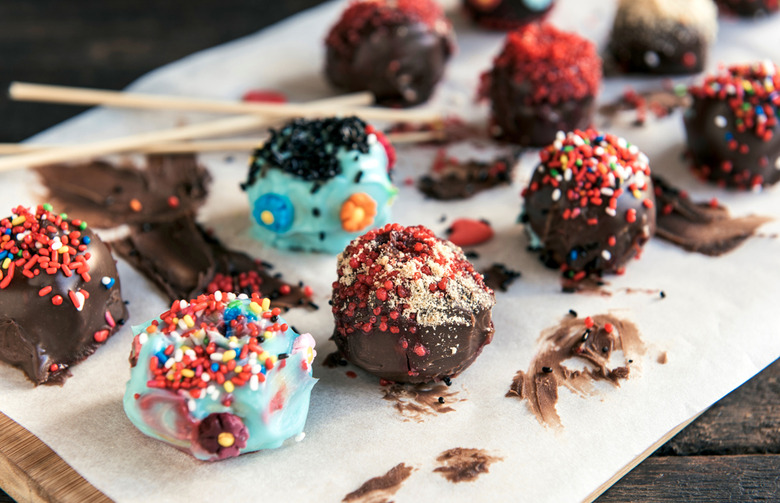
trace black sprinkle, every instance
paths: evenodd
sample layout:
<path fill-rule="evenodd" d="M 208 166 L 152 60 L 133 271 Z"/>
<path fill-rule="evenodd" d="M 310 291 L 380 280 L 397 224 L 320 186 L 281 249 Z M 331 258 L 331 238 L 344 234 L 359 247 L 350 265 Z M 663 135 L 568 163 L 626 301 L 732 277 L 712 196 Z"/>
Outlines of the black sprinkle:
<path fill-rule="evenodd" d="M 634 360 L 630 359 L 628 361 L 629 365 L 631 363 L 633 363 L 633 361 Z"/>
<path fill-rule="evenodd" d="M 124 325 L 126 322 L 127 321 L 123 318 L 121 318 L 116 322 L 120 325 Z"/>
<path fill-rule="evenodd" d="M 362 171 L 358 171 L 354 178 L 354 183 L 358 184 L 361 180 L 363 175 L 363 171 L 361 170 Z"/>
<path fill-rule="evenodd" d="M 590 329 L 586 329 L 581 338 L 581 339 L 584 343 L 588 339 L 591 332 Z"/>
<path fill-rule="evenodd" d="M 332 306 L 333 305 L 333 301 L 332 300 L 328 300 L 328 305 Z"/>
<path fill-rule="evenodd" d="M 232 156 L 227 156 L 224 158 L 224 162 L 228 163 L 232 163 L 234 161 L 234 157 Z"/>
<path fill-rule="evenodd" d="M 448 386 L 451 386 L 452 382 L 450 378 L 451 377 L 443 377 L 442 381 Z"/>
<path fill-rule="evenodd" d="M 607 346 L 603 346 L 602 348 L 602 352 L 605 353 L 609 352 L 609 347 Z"/>
<path fill-rule="evenodd" d="M 480 219 L 479 221 L 489 226 L 491 226 L 490 222 L 488 220 L 483 218 L 484 219 Z"/>
<path fill-rule="evenodd" d="M 277 355 L 278 360 L 283 360 L 288 358 L 289 356 L 289 354 L 285 353 L 281 353 Z"/>
<path fill-rule="evenodd" d="M 443 404 L 445 403 L 444 399 L 441 395 L 439 398 L 438 396 L 438 403 Z"/>
<path fill-rule="evenodd" d="M 282 274 L 281 272 L 278 272 L 273 275 L 273 277 L 276 279 L 281 279 L 283 275 Z"/>
<path fill-rule="evenodd" d="M 320 212 L 319 208 L 313 208 L 312 212 L 315 217 L 319 217 L 321 213 Z"/>
<path fill-rule="evenodd" d="M 297 303 L 299 306 L 303 306 L 305 304 L 305 300 L 303 298 L 299 298 L 297 301 Z"/>
<path fill-rule="evenodd" d="M 467 258 L 471 260 L 474 260 L 479 258 L 479 254 L 477 252 L 473 251 L 467 251 L 463 253 L 466 257 Z"/>
<path fill-rule="evenodd" d="M 319 309 L 319 307 L 316 303 L 312 302 L 309 302 L 308 304 L 312 309 L 317 310 Z"/>
<path fill-rule="evenodd" d="M 277 316 L 272 316 L 270 319 L 271 322 L 274 323 L 277 321 L 278 321 L 279 317 Z"/>
<path fill-rule="evenodd" d="M 662 299 L 666 297 L 666 295 L 664 291 L 660 291 L 660 294 L 659 294 Z"/>
<path fill-rule="evenodd" d="M 258 338 L 258 342 L 262 343 L 265 342 L 265 337 L 263 336 L 259 336 Z"/>
<path fill-rule="evenodd" d="M 569 314 L 576 318 L 578 315 L 578 314 L 575 310 L 571 309 L 568 310 Z"/>
<path fill-rule="evenodd" d="M 368 136 L 365 123 L 356 117 L 330 118 L 313 120 L 295 119 L 279 129 L 270 129 L 270 138 L 262 147 L 254 152 L 254 157 L 245 186 L 253 185 L 263 170 L 269 167 L 276 168 L 307 181 L 326 181 L 340 174 L 342 170 L 337 154 L 342 147 L 348 151 L 369 152 Z M 319 189 L 319 183 L 312 186 L 312 193 Z"/>
<path fill-rule="evenodd" d="M 303 281 L 299 281 L 298 283 L 298 287 L 303 289 L 304 285 Z"/>
<path fill-rule="evenodd" d="M 265 261 L 261 261 L 260 263 L 264 268 L 269 269 L 273 269 L 274 265 L 270 263 Z"/>
<path fill-rule="evenodd" d="M 444 223 L 442 222 L 446 221 L 447 217 L 446 215 L 442 215 L 439 220 L 440 223 Z"/>
<path fill-rule="evenodd" d="M 131 304 L 130 303 L 130 301 L 128 300 L 124 300 L 124 304 L 127 305 Z"/>
<path fill-rule="evenodd" d="M 299 333 L 295 326 L 290 325 L 289 327 L 293 332 L 298 333 Z"/>
<path fill-rule="evenodd" d="M 322 242 L 323 241 L 326 239 L 326 235 L 325 232 L 320 232 L 319 234 L 319 238 Z"/>
<path fill-rule="evenodd" d="M 279 298 L 280 296 L 279 292 L 277 291 L 273 291 L 269 296 L 269 297 L 271 300 L 275 300 Z"/>
<path fill-rule="evenodd" d="M 552 373 L 553 371 L 552 367 L 544 366 L 543 365 L 542 370 L 545 373 Z"/>
<path fill-rule="evenodd" d="M 321 184 L 315 183 L 310 190 L 310 194 L 314 194 L 320 190 L 321 186 Z"/>

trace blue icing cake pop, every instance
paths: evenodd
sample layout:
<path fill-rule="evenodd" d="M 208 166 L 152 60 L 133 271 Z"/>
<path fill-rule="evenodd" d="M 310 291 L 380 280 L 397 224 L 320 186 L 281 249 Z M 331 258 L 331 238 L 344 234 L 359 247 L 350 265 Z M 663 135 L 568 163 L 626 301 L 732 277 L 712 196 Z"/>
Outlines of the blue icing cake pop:
<path fill-rule="evenodd" d="M 313 338 L 308 334 L 298 334 L 280 317 L 278 308 L 271 309 L 269 299 L 218 292 L 187 301 L 175 301 L 170 309 L 146 325 L 133 327 L 135 336 L 131 353 L 131 378 L 127 385 L 124 400 L 124 411 L 136 427 L 147 435 L 170 444 L 202 460 L 213 461 L 267 448 L 278 448 L 287 438 L 301 436 L 307 415 L 311 390 L 317 380 L 312 377 L 312 362 L 316 355 Z"/>
<path fill-rule="evenodd" d="M 310 120 L 297 118 L 278 130 L 271 130 L 271 138 L 255 152 L 250 168 L 248 179 L 242 186 L 249 198 L 254 237 L 279 248 L 338 254 L 352 240 L 374 227 L 381 226 L 390 221 L 390 207 L 397 192 L 389 177 L 395 155 L 394 150 L 383 134 L 356 117 Z"/>

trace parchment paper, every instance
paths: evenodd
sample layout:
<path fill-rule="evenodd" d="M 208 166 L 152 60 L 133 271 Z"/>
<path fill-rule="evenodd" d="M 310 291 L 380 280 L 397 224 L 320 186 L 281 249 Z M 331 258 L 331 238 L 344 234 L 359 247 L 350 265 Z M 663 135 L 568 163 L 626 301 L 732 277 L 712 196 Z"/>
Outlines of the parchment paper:
<path fill-rule="evenodd" d="M 455 412 L 407 421 L 382 396 L 377 379 L 358 370 L 358 378 L 348 378 L 344 368 L 328 369 L 315 361 L 316 384 L 303 442 L 214 464 L 205 464 L 139 433 L 124 416 L 121 400 L 128 373 L 131 332 L 127 326 L 74 371 L 64 387 L 33 387 L 18 370 L 0 364 L 0 410 L 41 438 L 91 483 L 117 501 L 211 500 L 338 501 L 369 479 L 402 462 L 416 469 L 395 496 L 395 501 L 579 501 L 677 425 L 700 412 L 780 356 L 775 310 L 780 293 L 780 241 L 767 236 L 754 238 L 720 259 L 690 254 L 655 238 L 647 245 L 642 259 L 628 264 L 626 275 L 607 278 L 612 297 L 561 293 L 558 272 L 546 269 L 526 248 L 528 242 L 516 220 L 520 207 L 519 193 L 536 161 L 536 153 L 525 154 L 512 187 L 491 190 L 466 201 L 443 203 L 424 200 L 418 190 L 401 182 L 426 170 L 435 152 L 432 148 L 402 149 L 396 179 L 402 189 L 394 209 L 398 223 L 427 225 L 441 234 L 456 216 L 489 218 L 497 234 L 490 243 L 477 247 L 479 267 L 500 261 L 524 274 L 506 293 L 497 292 L 494 340 L 472 366 L 454 381 L 453 388 L 464 401 L 453 404 Z M 297 101 L 333 95 L 321 75 L 323 57 L 322 38 L 345 4 L 335 1 L 251 36 L 192 56 L 147 75 L 131 87 L 137 91 L 237 99 L 248 88 L 280 89 Z M 571 307 L 582 315 L 612 312 L 636 323 L 648 348 L 621 387 L 600 386 L 598 396 L 582 398 L 562 389 L 558 408 L 564 427 L 560 433 L 540 425 L 522 401 L 503 397 L 516 371 L 527 367 L 537 349 L 540 331 L 557 323 Z M 333 326 L 327 302 L 335 271 L 335 257 L 281 253 L 248 239 L 247 201 L 237 185 L 245 177 L 248 155 L 203 155 L 215 178 L 212 194 L 199 217 L 227 243 L 274 263 L 289 278 L 313 285 L 320 311 L 291 310 L 286 319 L 316 337 L 320 359 L 336 347 L 328 340 Z M 759 193 L 730 193 L 696 181 L 680 159 L 684 136 L 679 112 L 641 128 L 615 124 L 610 130 L 629 138 L 649 155 L 652 169 L 701 200 L 716 197 L 738 215 L 754 213 L 780 216 L 778 187 Z M 487 69 L 504 36 L 471 29 L 455 9 L 454 16 L 460 48 L 432 105 L 471 118 L 486 116 L 486 107 L 471 104 L 479 73 Z M 162 128 L 208 116 L 96 109 L 37 136 L 34 141 L 79 142 Z M 780 16 L 761 21 L 721 20 L 719 38 L 707 65 L 780 58 Z M 605 0 L 560 0 L 550 20 L 562 28 L 577 30 L 604 45 L 615 6 Z M 433 471 L 438 453 L 453 447 L 482 448 L 503 459 L 475 481 L 452 484 Z M 167 303 L 150 283 L 120 261 L 124 297 L 130 301 L 131 323 L 140 323 L 164 310 Z M 37 204 L 43 192 L 32 172 L 0 173 L 0 197 L 5 213 L 15 204 Z M 628 83 L 639 87 L 660 84 L 660 79 L 608 79 L 600 101 L 615 99 Z M 663 289 L 667 298 L 645 293 L 626 293 L 625 289 Z M 780 221 L 763 226 L 762 234 L 780 233 Z M 667 365 L 655 361 L 662 351 L 668 354 Z"/>

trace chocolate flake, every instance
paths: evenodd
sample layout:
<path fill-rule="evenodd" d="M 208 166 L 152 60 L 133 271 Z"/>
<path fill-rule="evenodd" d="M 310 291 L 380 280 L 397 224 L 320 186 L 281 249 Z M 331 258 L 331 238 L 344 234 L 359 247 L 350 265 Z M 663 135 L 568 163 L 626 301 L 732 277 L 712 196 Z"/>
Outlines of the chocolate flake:
<path fill-rule="evenodd" d="M 487 454 L 487 452 L 481 449 L 467 448 L 453 448 L 443 452 L 436 458 L 440 465 L 432 471 L 442 474 L 448 481 L 455 483 L 462 482 L 470 482 L 476 480 L 481 474 L 489 472 L 489 466 L 494 462 L 503 460 L 503 458 Z"/>
<path fill-rule="evenodd" d="M 430 173 L 420 178 L 417 185 L 420 190 L 430 197 L 440 200 L 466 199 L 480 192 L 497 186 L 510 184 L 512 176 L 517 159 L 516 155 L 501 155 L 489 162 L 481 162 L 473 160 L 463 161 L 447 156 L 445 150 L 440 150 L 435 159 Z"/>
<path fill-rule="evenodd" d="M 402 484 L 411 474 L 414 470 L 412 466 L 407 466 L 403 463 L 399 463 L 385 474 L 377 477 L 372 478 L 364 483 L 356 490 L 346 495 L 342 501 L 346 503 L 356 502 L 361 503 L 388 503 L 390 497 L 396 493 L 400 488 Z"/>
<path fill-rule="evenodd" d="M 498 263 L 494 263 L 491 267 L 484 271 L 482 273 L 486 285 L 493 289 L 494 291 L 499 290 L 503 292 L 507 291 L 509 286 L 517 279 L 521 277 L 521 273 L 507 268 L 505 265 Z"/>
<path fill-rule="evenodd" d="M 412 419 L 418 422 L 423 422 L 425 416 L 448 413 L 456 410 L 449 405 L 466 400 L 458 397 L 458 392 L 448 389 L 448 385 L 439 383 L 429 384 L 402 384 L 392 383 L 382 387 L 383 399 L 394 403 L 396 410 L 403 416 L 405 421 Z"/>

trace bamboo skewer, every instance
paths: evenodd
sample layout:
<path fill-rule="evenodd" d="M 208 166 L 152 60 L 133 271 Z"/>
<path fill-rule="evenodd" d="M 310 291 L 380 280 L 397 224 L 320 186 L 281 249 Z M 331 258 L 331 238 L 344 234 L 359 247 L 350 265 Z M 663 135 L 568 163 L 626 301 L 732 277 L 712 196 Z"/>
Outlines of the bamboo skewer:
<path fill-rule="evenodd" d="M 133 149 L 133 152 L 144 153 L 188 153 L 211 152 L 251 151 L 261 146 L 265 138 L 246 138 L 240 139 L 197 141 L 180 141 L 152 144 Z M 402 144 L 419 143 L 444 139 L 445 135 L 439 131 L 423 131 L 416 132 L 390 133 L 386 135 L 392 144 Z M 17 154 L 44 151 L 48 149 L 63 148 L 71 146 L 63 144 L 0 144 L 0 154 Z"/>
<path fill-rule="evenodd" d="M 8 89 L 8 94 L 11 99 L 17 100 L 79 105 L 99 105 L 117 107 L 151 109 L 161 109 L 240 114 L 256 114 L 269 117 L 282 118 L 353 114 L 369 120 L 419 122 L 440 120 L 440 114 L 427 110 L 408 110 L 367 107 L 373 100 L 370 93 L 361 93 L 362 100 L 359 104 L 324 101 L 315 105 L 302 104 L 241 102 L 176 96 L 156 95 L 95 89 L 13 82 Z"/>

